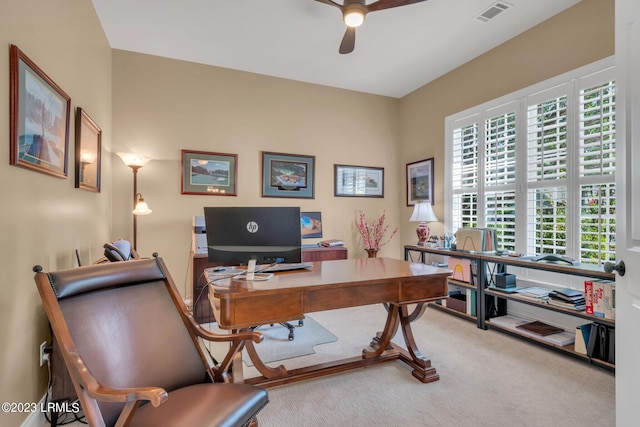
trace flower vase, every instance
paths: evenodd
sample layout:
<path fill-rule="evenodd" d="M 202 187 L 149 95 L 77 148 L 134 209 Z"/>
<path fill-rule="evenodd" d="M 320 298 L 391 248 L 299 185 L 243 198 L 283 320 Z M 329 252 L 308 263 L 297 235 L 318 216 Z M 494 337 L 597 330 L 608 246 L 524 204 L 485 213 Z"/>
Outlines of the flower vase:
<path fill-rule="evenodd" d="M 374 249 L 366 249 L 366 251 L 369 259 L 370 258 L 376 258 L 378 250 Z"/>

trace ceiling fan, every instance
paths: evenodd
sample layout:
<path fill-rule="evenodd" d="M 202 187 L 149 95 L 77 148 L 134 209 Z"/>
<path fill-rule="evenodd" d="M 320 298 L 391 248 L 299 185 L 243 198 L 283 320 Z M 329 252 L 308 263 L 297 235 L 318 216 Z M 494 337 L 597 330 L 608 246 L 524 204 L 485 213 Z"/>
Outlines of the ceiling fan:
<path fill-rule="evenodd" d="M 341 5 L 331 0 L 316 0 L 316 1 L 336 7 L 340 9 L 343 15 L 343 19 L 347 27 L 347 29 L 341 43 L 339 50 L 339 54 L 346 54 L 350 53 L 354 50 L 355 42 L 355 29 L 363 23 L 367 13 L 396 7 L 409 5 L 415 3 L 421 2 L 427 0 L 380 0 L 366 5 L 365 0 L 344 0 L 344 4 Z"/>

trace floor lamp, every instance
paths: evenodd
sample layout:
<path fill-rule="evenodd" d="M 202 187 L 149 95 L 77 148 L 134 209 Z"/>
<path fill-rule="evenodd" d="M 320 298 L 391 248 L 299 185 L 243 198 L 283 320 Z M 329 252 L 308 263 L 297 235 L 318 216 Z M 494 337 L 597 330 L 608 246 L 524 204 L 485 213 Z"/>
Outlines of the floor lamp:
<path fill-rule="evenodd" d="M 151 160 L 151 158 L 146 157 L 131 153 L 126 153 L 118 152 L 117 154 L 127 166 L 131 168 L 133 172 L 133 248 L 137 250 L 137 215 L 147 215 L 152 212 L 142 197 L 142 196 L 137 190 L 137 176 L 138 170 Z"/>

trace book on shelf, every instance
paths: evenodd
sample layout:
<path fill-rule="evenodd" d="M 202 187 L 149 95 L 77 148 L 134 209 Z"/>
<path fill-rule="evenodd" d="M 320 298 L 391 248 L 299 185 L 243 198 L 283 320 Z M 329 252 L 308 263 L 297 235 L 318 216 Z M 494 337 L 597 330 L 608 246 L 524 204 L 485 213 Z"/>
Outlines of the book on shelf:
<path fill-rule="evenodd" d="M 552 298 L 547 299 L 548 304 L 553 306 L 567 309 L 581 312 L 585 310 L 585 307 L 584 302 L 580 303 L 576 303 L 566 302 L 561 300 L 557 300 Z"/>
<path fill-rule="evenodd" d="M 604 317 L 610 319 L 615 319 L 615 282 L 609 280 L 604 282 Z"/>
<path fill-rule="evenodd" d="M 573 310 L 578 311 L 585 311 L 585 302 L 584 293 L 576 290 L 562 289 L 552 291 L 549 295 L 548 303 L 555 306 Z"/>
<path fill-rule="evenodd" d="M 586 314 L 591 314 L 592 316 L 594 312 L 593 299 L 593 281 L 588 279 L 584 281 L 585 306 L 585 310 Z"/>
<path fill-rule="evenodd" d="M 539 297 L 547 297 L 551 291 L 550 289 L 538 287 L 525 287 L 527 288 L 522 288 L 517 292 L 520 294 L 524 296 Z"/>
<path fill-rule="evenodd" d="M 477 305 L 477 292 L 471 289 L 466 289 L 466 299 L 467 303 L 466 308 L 466 314 L 473 316 L 477 315 L 476 303 Z"/>
<path fill-rule="evenodd" d="M 604 299 L 604 282 L 597 280 L 592 281 L 593 287 L 593 294 L 592 298 L 593 302 L 593 315 L 596 317 L 604 318 L 605 316 L 604 312 L 605 308 Z"/>
<path fill-rule="evenodd" d="M 580 354 L 587 355 L 587 346 L 589 342 L 591 328 L 591 324 L 583 324 L 585 325 L 580 325 L 576 327 L 575 333 L 575 337 L 574 350 Z"/>
<path fill-rule="evenodd" d="M 585 291 L 585 310 L 586 314 L 590 314 L 596 317 L 602 318 L 615 319 L 615 281 L 611 280 L 604 280 L 588 279 L 584 281 Z"/>
<path fill-rule="evenodd" d="M 561 296 L 569 298 L 574 298 L 579 297 L 584 298 L 584 292 L 579 290 L 568 288 L 561 288 L 553 290 L 555 293 Z"/>
<path fill-rule="evenodd" d="M 615 328 L 596 323 L 590 324 L 590 333 L 587 345 L 587 356 L 593 358 L 602 360 L 614 364 L 615 362 Z"/>
<path fill-rule="evenodd" d="M 505 315 L 503 316 L 495 317 L 490 319 L 490 324 L 494 324 L 502 327 L 508 329 L 515 329 L 519 325 L 529 322 L 530 321 L 513 315 Z"/>
<path fill-rule="evenodd" d="M 611 288 L 612 289 L 611 302 L 611 309 L 612 315 L 611 319 L 614 319 L 615 321 L 616 315 L 616 300 L 615 283 L 614 283 Z"/>
<path fill-rule="evenodd" d="M 486 289 L 494 291 L 497 291 L 502 293 L 511 294 L 517 293 L 520 289 L 523 289 L 518 287 L 502 288 L 494 286 L 488 286 Z"/>
<path fill-rule="evenodd" d="M 560 328 L 550 325 L 540 321 L 535 321 L 527 323 L 516 326 L 520 329 L 524 329 L 539 335 L 544 336 L 554 334 L 560 332 L 564 332 L 564 330 Z"/>
<path fill-rule="evenodd" d="M 538 287 L 527 287 L 525 288 L 521 288 L 516 291 L 518 297 L 524 299 L 541 303 L 547 303 L 548 301 L 551 290 L 549 289 Z"/>
<path fill-rule="evenodd" d="M 330 247 L 343 246 L 344 244 L 345 243 L 341 240 L 337 239 L 328 239 L 320 242 L 320 245 L 324 247 Z"/>
<path fill-rule="evenodd" d="M 574 334 L 567 332 L 563 331 L 563 332 L 556 333 L 543 337 L 543 340 L 552 344 L 559 346 L 565 346 L 574 343 L 575 338 Z"/>
<path fill-rule="evenodd" d="M 549 299 L 554 301 L 567 303 L 572 304 L 579 304 L 584 305 L 585 301 L 584 297 L 576 298 L 564 298 L 556 294 L 552 293 L 549 295 Z"/>

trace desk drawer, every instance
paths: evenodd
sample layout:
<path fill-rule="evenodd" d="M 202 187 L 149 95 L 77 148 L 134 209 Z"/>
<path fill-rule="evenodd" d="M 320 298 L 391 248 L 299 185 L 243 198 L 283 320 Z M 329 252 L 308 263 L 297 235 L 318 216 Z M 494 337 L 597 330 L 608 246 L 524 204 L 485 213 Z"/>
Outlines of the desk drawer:
<path fill-rule="evenodd" d="M 303 318 L 301 296 L 299 292 L 289 292 L 276 294 L 266 295 L 256 298 L 235 298 L 232 304 L 227 300 L 220 300 L 220 318 L 218 322 L 221 327 L 229 327 L 231 324 L 235 328 L 249 327 L 264 324 L 276 323 L 294 320 Z"/>
<path fill-rule="evenodd" d="M 406 281 L 401 284 L 400 291 L 400 301 L 433 300 L 442 299 L 448 297 L 448 287 L 446 277 L 435 277 L 425 280 L 418 280 Z"/>

